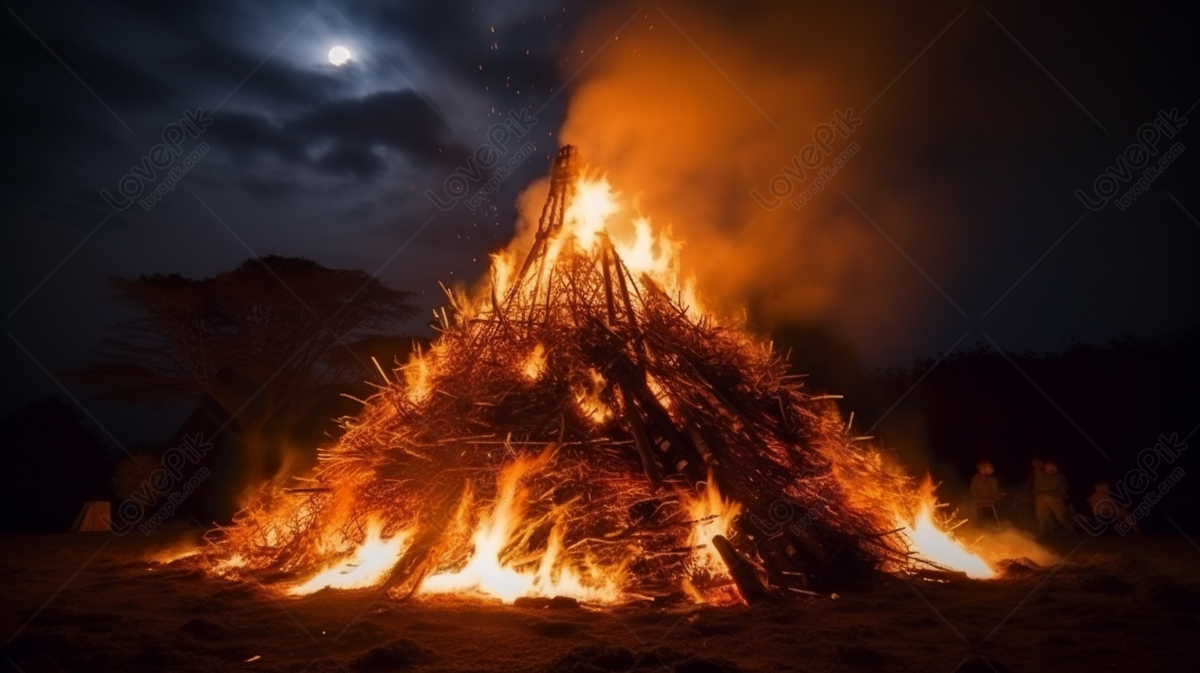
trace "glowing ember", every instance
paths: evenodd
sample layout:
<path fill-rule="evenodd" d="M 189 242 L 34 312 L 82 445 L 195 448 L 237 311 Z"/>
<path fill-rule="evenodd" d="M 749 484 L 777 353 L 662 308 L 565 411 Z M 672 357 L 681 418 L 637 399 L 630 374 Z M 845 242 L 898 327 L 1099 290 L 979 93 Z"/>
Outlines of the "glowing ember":
<path fill-rule="evenodd" d="M 672 405 L 672 401 L 664 385 L 655 377 L 651 375 L 647 375 L 646 382 L 649 389 L 654 395 L 664 409 L 671 409 Z"/>
<path fill-rule="evenodd" d="M 581 413 L 595 424 L 602 424 L 612 417 L 612 411 L 601 398 L 600 394 L 607 384 L 602 375 L 594 370 L 589 370 L 586 382 L 577 387 L 574 392 L 575 400 Z"/>
<path fill-rule="evenodd" d="M 148 560 L 154 563 L 161 564 L 170 564 L 182 559 L 194 557 L 200 554 L 201 550 L 197 548 L 184 548 L 182 549 L 171 549 L 158 552 L 151 555 Z"/>
<path fill-rule="evenodd" d="M 545 368 L 545 349 L 543 345 L 539 343 L 535 347 L 530 353 L 522 368 L 522 372 L 530 381 L 536 381 L 541 375 Z"/>
<path fill-rule="evenodd" d="M 711 541 L 716 535 L 729 536 L 734 527 L 734 522 L 741 513 L 741 505 L 722 497 L 710 471 L 708 480 L 698 496 L 683 494 L 683 502 L 692 521 L 687 544 L 692 548 L 690 577 L 686 578 L 682 585 L 684 592 L 696 603 L 709 603 L 719 605 L 743 603 L 742 597 L 732 585 L 727 567 Z M 691 580 L 697 577 L 721 580 L 722 590 L 703 592 Z"/>
<path fill-rule="evenodd" d="M 326 588 L 347 589 L 365 588 L 375 586 L 382 582 L 401 557 L 409 536 L 403 532 L 386 539 L 380 537 L 381 527 L 379 523 L 373 521 L 367 526 L 366 538 L 357 548 L 352 557 L 341 562 L 335 563 L 302 584 L 288 590 L 289 594 L 297 596 L 307 595 Z"/>

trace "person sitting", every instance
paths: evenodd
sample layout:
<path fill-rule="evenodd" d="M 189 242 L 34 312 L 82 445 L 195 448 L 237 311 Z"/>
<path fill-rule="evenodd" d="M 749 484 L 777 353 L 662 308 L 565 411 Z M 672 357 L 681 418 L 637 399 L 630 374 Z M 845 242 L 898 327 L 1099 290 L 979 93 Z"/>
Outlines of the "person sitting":
<path fill-rule="evenodd" d="M 991 509 L 993 518 L 999 523 L 999 518 L 995 505 L 1007 495 L 1002 490 L 999 482 L 994 473 L 994 467 L 989 461 L 983 460 L 977 464 L 977 471 L 970 484 L 970 491 L 977 518 L 981 509 Z"/>
<path fill-rule="evenodd" d="M 1050 521 L 1052 517 L 1066 530 L 1073 535 L 1078 534 L 1068 515 L 1066 501 L 1068 494 L 1068 483 L 1064 475 L 1059 472 L 1055 461 L 1046 460 L 1043 465 L 1042 472 L 1034 474 L 1033 493 L 1038 528 L 1041 535 L 1047 535 L 1051 529 Z"/>

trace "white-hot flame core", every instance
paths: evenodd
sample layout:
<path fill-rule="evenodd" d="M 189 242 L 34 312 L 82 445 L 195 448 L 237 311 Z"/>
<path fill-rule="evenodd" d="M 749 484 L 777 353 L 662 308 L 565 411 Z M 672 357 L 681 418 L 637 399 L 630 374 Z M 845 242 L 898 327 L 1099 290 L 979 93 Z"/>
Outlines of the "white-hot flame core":
<path fill-rule="evenodd" d="M 919 557 L 936 563 L 948 569 L 963 572 L 969 577 L 977 579 L 989 579 L 995 576 L 995 572 L 986 561 L 966 549 L 952 536 L 938 527 L 934 519 L 932 506 L 927 502 L 922 504 L 914 521 L 908 522 L 898 520 L 898 525 L 907 526 L 907 534 Z"/>
<path fill-rule="evenodd" d="M 501 473 L 500 495 L 490 515 L 480 522 L 472 537 L 472 551 L 468 561 L 460 570 L 432 575 L 423 581 L 419 591 L 426 594 L 463 593 L 487 596 L 509 603 L 522 596 L 539 597 L 565 596 L 592 602 L 614 602 L 620 597 L 619 572 L 602 573 L 596 568 L 579 569 L 559 561 L 562 545 L 562 527 L 556 524 L 551 531 L 548 543 L 536 569 L 519 569 L 503 559 L 503 553 L 513 541 L 524 519 L 524 506 L 528 495 L 519 487 L 522 477 L 544 464 L 548 457 L 544 455 L 537 459 L 520 459 Z"/>
<path fill-rule="evenodd" d="M 932 480 L 927 476 L 920 486 L 918 496 L 919 504 L 911 519 L 898 513 L 894 515 L 897 526 L 906 528 L 906 534 L 917 557 L 933 562 L 947 569 L 963 572 L 969 577 L 977 579 L 989 579 L 995 577 L 995 571 L 984 559 L 968 550 L 950 533 L 940 527 L 934 514 L 937 506 Z"/>
<path fill-rule="evenodd" d="M 352 557 L 331 565 L 307 581 L 288 590 L 289 594 L 297 596 L 307 595 L 326 588 L 351 589 L 373 587 L 382 582 L 401 557 L 407 545 L 408 537 L 407 533 L 399 533 L 388 539 L 381 538 L 381 525 L 373 521 L 368 524 L 365 540 L 356 549 Z"/>
<path fill-rule="evenodd" d="M 604 231 L 609 217 L 621 210 L 616 201 L 616 195 L 606 179 L 590 180 L 580 177 L 575 186 L 575 194 L 564 214 L 564 223 L 570 234 L 576 238 L 580 247 L 587 251 L 593 251 L 597 243 L 597 235 Z"/>
<path fill-rule="evenodd" d="M 718 535 L 728 536 L 730 528 L 741 511 L 741 504 L 735 501 L 724 499 L 710 473 L 708 482 L 702 492 L 697 496 L 684 499 L 693 522 L 689 537 L 689 544 L 693 549 L 693 556 L 692 560 L 694 567 L 718 576 L 728 575 L 726 566 L 712 543 L 712 538 Z"/>

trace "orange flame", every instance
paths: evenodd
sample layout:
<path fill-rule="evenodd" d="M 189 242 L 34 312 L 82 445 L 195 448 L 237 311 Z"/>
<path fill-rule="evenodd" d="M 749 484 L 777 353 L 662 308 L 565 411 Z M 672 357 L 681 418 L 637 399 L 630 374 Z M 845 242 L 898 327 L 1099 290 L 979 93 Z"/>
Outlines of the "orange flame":
<path fill-rule="evenodd" d="M 626 570 L 639 556 L 633 545 L 626 559 L 598 564 L 578 547 L 567 547 L 570 502 L 549 508 L 530 495 L 526 480 L 554 460 L 549 449 L 537 457 L 518 457 L 498 472 L 495 499 L 487 509 L 475 505 L 468 489 L 441 546 L 441 555 L 428 561 L 438 571 L 419 580 L 417 595 L 460 594 L 511 602 L 522 596 L 566 596 L 589 602 L 610 603 L 625 598 Z M 401 561 L 418 531 L 417 526 L 383 537 L 383 517 L 368 518 L 362 539 L 345 540 L 342 531 L 359 529 L 345 524 L 358 520 L 353 511 L 360 481 L 371 479 L 368 469 L 336 474 L 337 495 L 319 505 L 262 507 L 216 572 L 233 576 L 271 566 L 272 560 L 260 550 L 287 547 L 320 516 L 324 524 L 304 539 L 303 551 L 284 568 L 324 566 L 318 573 L 285 591 L 299 597 L 326 588 L 348 589 L 378 586 Z M 605 176 L 582 176 L 573 187 L 573 196 L 564 214 L 563 229 L 548 242 L 541 272 L 545 281 L 560 255 L 582 252 L 581 263 L 601 264 L 600 246 L 611 244 L 637 287 L 656 286 L 686 309 L 691 319 L 708 318 L 696 299 L 694 278 L 683 276 L 680 258 L 682 247 L 669 228 L 655 229 L 650 220 L 623 206 Z M 895 521 L 917 557 L 980 579 L 995 576 L 992 567 L 956 540 L 935 514 L 938 505 L 928 478 L 916 494 L 908 477 L 892 472 L 879 453 L 855 448 L 830 459 L 833 480 L 848 487 L 839 495 L 850 509 L 868 513 L 880 529 Z M 697 602 L 722 604 L 741 601 L 724 562 L 711 542 L 716 535 L 730 536 L 743 505 L 722 495 L 711 474 L 701 491 L 680 493 L 681 512 L 690 521 L 686 543 L 691 550 L 684 590 Z M 458 310 L 437 314 L 444 328 L 484 310 L 487 301 L 503 301 L 513 293 L 520 299 L 536 298 L 538 283 L 516 278 L 516 246 L 492 256 L 490 296 L 449 298 Z M 416 408 L 437 403 L 437 390 L 449 341 L 438 340 L 426 352 L 416 351 L 404 369 L 400 398 Z M 605 396 L 610 384 L 599 370 L 583 367 L 570 373 L 569 391 L 582 417 L 601 427 L 616 415 L 621 402 Z M 542 380 L 549 366 L 546 345 L 529 340 L 504 361 L 508 371 L 535 383 Z M 671 384 L 646 372 L 646 385 L 664 408 L 673 413 Z M 400 412 L 391 404 L 366 408 L 363 427 Z M 684 528 L 680 525 L 672 544 L 683 544 Z M 549 307 L 549 300 L 524 303 Z M 903 560 L 890 570 L 907 570 Z"/>
<path fill-rule="evenodd" d="M 530 381 L 536 381 L 541 375 L 545 368 L 546 362 L 545 349 L 543 345 L 538 343 L 530 353 L 522 367 L 522 372 Z"/>
<path fill-rule="evenodd" d="M 636 277 L 646 276 L 661 288 L 671 290 L 694 320 L 702 315 L 697 297 L 695 277 L 683 275 L 681 259 L 683 243 L 672 235 L 670 226 L 657 231 L 648 217 L 633 213 L 620 203 L 620 194 L 613 189 L 606 176 L 584 174 L 573 184 L 573 196 L 564 213 L 562 230 L 548 244 L 543 274 L 547 274 L 563 252 L 576 249 L 596 260 L 600 260 L 599 251 L 605 240 L 610 242 L 628 271 Z M 511 288 L 517 251 L 513 248 L 492 256 L 493 265 L 491 277 L 495 297 L 504 297 Z"/>
<path fill-rule="evenodd" d="M 949 532 L 942 529 L 935 520 L 934 514 L 937 504 L 931 479 L 927 476 L 920 487 L 918 509 L 910 519 L 896 514 L 897 525 L 907 528 L 906 532 L 918 557 L 931 561 L 947 569 L 963 572 L 973 579 L 990 579 L 996 574 L 993 568 L 979 556 L 969 551 Z"/>
<path fill-rule="evenodd" d="M 619 597 L 620 571 L 606 571 L 593 567 L 578 568 L 559 560 L 562 549 L 563 525 L 556 523 L 552 528 L 547 546 L 535 568 L 520 567 L 505 558 L 505 553 L 517 538 L 523 524 L 528 524 L 524 517 L 528 495 L 521 487 L 521 479 L 544 465 L 552 458 L 548 450 L 537 458 L 521 458 L 504 469 L 500 477 L 500 496 L 490 514 L 480 522 L 472 537 L 472 552 L 466 564 L 458 570 L 431 575 L 424 580 L 419 591 L 425 594 L 464 593 L 496 598 L 509 604 L 521 596 L 555 597 L 564 596 L 592 602 L 615 602 Z"/>
<path fill-rule="evenodd" d="M 596 424 L 602 424 L 612 417 L 613 412 L 600 397 L 607 383 L 603 376 L 593 369 L 589 369 L 587 381 L 575 387 L 573 391 L 577 405 L 582 414 Z"/>
<path fill-rule="evenodd" d="M 682 590 L 697 604 L 725 605 L 741 604 L 745 601 L 732 581 L 728 569 L 712 541 L 715 536 L 719 535 L 728 537 L 735 521 L 742 511 L 741 503 L 727 499 L 721 495 L 710 470 L 708 481 L 698 495 L 683 494 L 683 502 L 692 521 L 688 542 L 692 550 L 689 573 L 682 583 Z M 718 581 L 715 589 L 701 591 L 692 581 L 699 577 L 706 577 Z"/>
<path fill-rule="evenodd" d="M 300 596 L 307 595 L 326 588 L 350 589 L 367 588 L 380 584 L 400 559 L 408 542 L 409 535 L 403 532 L 386 539 L 381 537 L 382 525 L 375 519 L 368 523 L 365 539 L 349 557 L 326 568 L 305 582 L 288 590 L 289 595 Z"/>
<path fill-rule="evenodd" d="M 410 357 L 410 361 L 403 370 L 408 388 L 407 398 L 414 404 L 418 404 L 425 400 L 432 392 L 432 374 L 429 359 L 420 349 L 415 349 Z"/>
<path fill-rule="evenodd" d="M 741 504 L 722 497 L 710 471 L 708 483 L 698 496 L 685 498 L 687 510 L 693 522 L 689 538 L 689 544 L 693 549 L 693 566 L 714 575 L 725 575 L 727 572 L 723 561 L 712 544 L 712 538 L 718 535 L 728 536 L 734 521 L 741 514 Z"/>

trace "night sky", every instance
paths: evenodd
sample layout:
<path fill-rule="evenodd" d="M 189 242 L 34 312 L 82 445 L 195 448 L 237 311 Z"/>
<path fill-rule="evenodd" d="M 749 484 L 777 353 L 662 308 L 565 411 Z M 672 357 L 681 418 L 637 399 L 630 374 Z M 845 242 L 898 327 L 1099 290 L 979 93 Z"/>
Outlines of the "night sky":
<path fill-rule="evenodd" d="M 3 304 L 5 319 L 3 411 L 60 390 L 47 374 L 80 364 L 116 314 L 104 296 L 106 276 L 172 272 L 198 277 L 228 269 L 255 253 L 309 257 L 329 266 L 360 268 L 419 295 L 424 310 L 408 329 L 428 335 L 425 316 L 442 299 L 437 283 L 471 283 L 486 270 L 487 255 L 513 238 L 519 195 L 546 172 L 560 142 L 576 142 L 654 217 L 672 223 L 707 291 L 728 307 L 751 301 L 776 320 L 817 321 L 856 344 L 867 367 L 895 365 L 990 339 L 1007 350 L 1055 351 L 1068 340 L 1103 344 L 1125 334 L 1158 339 L 1196 324 L 1200 311 L 1200 197 L 1197 193 L 1197 76 L 1196 9 L 1086 3 L 1056 8 L 931 3 L 918 10 L 890 6 L 655 5 L 582 3 L 18 3 L 3 13 L 5 123 Z M 847 109 L 863 121 L 836 148 L 855 142 L 859 150 L 802 209 L 758 204 L 776 176 L 811 141 L 815 127 Z M 509 157 L 531 142 L 533 150 L 482 204 L 446 204 L 447 180 L 505 119 L 525 135 L 503 140 Z M 73 389 L 102 422 L 124 437 L 152 438 L 159 428 Z M 1122 195 L 1178 142 L 1183 149 L 1125 209 L 1098 201 L 1097 188 Z M 139 203 L 202 143 L 208 150 L 148 211 Z M 147 158 L 171 162 L 148 183 L 122 181 Z M 178 135 L 179 154 L 154 155 L 166 132 Z M 338 44 L 351 50 L 351 63 L 333 67 L 326 56 Z M 1154 151 L 1137 151 L 1140 133 Z M 473 194 L 491 175 L 468 184 Z"/>

